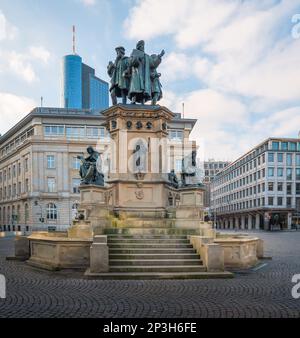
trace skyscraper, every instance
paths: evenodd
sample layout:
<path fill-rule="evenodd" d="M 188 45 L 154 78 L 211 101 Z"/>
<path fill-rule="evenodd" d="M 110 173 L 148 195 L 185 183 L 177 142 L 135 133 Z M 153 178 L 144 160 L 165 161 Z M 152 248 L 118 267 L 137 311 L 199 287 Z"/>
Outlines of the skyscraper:
<path fill-rule="evenodd" d="M 83 63 L 82 59 L 79 55 L 73 54 L 64 56 L 62 64 L 61 106 L 62 108 L 93 109 L 106 109 L 109 105 L 109 87 L 108 83 L 95 76 L 95 69 Z"/>

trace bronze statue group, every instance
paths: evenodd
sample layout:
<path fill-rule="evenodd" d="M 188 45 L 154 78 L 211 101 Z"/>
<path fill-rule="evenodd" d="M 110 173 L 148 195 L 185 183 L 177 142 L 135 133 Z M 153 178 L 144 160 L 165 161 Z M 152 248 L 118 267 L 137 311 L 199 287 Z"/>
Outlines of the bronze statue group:
<path fill-rule="evenodd" d="M 125 48 L 122 46 L 115 48 L 117 55 L 115 62 L 110 61 L 107 67 L 107 72 L 111 79 L 110 91 L 113 105 L 117 104 L 117 99 L 122 97 L 122 103 L 126 105 L 128 97 L 132 104 L 138 103 L 145 104 L 145 102 L 150 101 L 152 105 L 156 105 L 158 101 L 162 98 L 162 87 L 159 79 L 161 74 L 157 72 L 157 69 L 160 64 L 165 53 L 163 49 L 159 55 L 154 54 L 150 55 L 146 54 L 144 50 L 145 46 L 145 41 L 139 41 L 129 57 L 125 55 Z"/>

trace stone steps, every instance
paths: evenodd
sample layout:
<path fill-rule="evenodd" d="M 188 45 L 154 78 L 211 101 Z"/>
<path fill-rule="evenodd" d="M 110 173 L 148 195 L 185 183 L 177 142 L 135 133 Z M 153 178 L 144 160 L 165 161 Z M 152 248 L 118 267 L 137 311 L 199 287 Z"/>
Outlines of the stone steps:
<path fill-rule="evenodd" d="M 195 250 L 192 248 L 156 248 L 158 247 L 150 248 L 133 248 L 129 246 L 129 247 L 125 248 L 121 246 L 122 247 L 116 248 L 111 248 L 109 245 L 109 253 L 112 254 L 132 254 L 136 255 L 137 254 L 188 254 L 195 253 Z"/>
<path fill-rule="evenodd" d="M 139 249 L 137 248 L 146 249 L 156 248 L 158 249 L 162 248 L 170 249 L 175 248 L 173 249 L 179 248 L 177 249 L 193 248 L 192 244 L 183 244 L 177 243 L 173 244 L 165 243 L 157 243 L 159 244 L 151 243 L 152 244 L 142 242 L 138 244 L 137 242 L 133 243 L 126 243 L 122 244 L 122 243 L 115 244 L 108 243 L 109 248 L 114 249 L 118 248 L 127 249 Z"/>
<path fill-rule="evenodd" d="M 202 261 L 198 259 L 175 259 L 171 258 L 173 259 L 110 259 L 109 261 L 109 265 L 112 266 L 124 266 L 122 265 L 129 266 L 148 266 L 152 265 L 157 266 L 175 266 L 196 265 L 201 265 Z"/>
<path fill-rule="evenodd" d="M 109 255 L 109 258 L 112 260 L 124 259 L 125 260 L 154 260 L 159 259 L 164 260 L 168 259 L 173 260 L 181 259 L 179 260 L 186 259 L 196 259 L 200 260 L 200 256 L 198 254 L 194 253 L 187 253 L 175 254 L 171 253 L 165 254 L 166 253 L 158 254 L 157 253 L 149 254 L 145 253 L 141 254 L 116 254 L 114 253 Z"/>
<path fill-rule="evenodd" d="M 118 227 L 110 228 L 105 228 L 104 230 L 104 234 L 109 236 L 113 235 L 130 236 L 137 236 L 141 237 L 146 236 L 174 236 L 172 235 L 179 236 L 196 235 L 200 235 L 200 229 L 186 229 L 170 227 L 168 228 L 160 228 L 152 226 L 151 227 L 149 226 L 150 227 L 134 228 L 116 228 Z"/>
<path fill-rule="evenodd" d="M 96 273 L 92 273 L 88 269 L 84 275 L 88 277 L 106 280 L 144 280 L 167 279 L 169 280 L 174 279 L 201 279 L 232 278 L 235 276 L 229 272 L 170 272 L 118 272 L 120 273 L 115 272 L 101 273 L 102 274 Z"/>
<path fill-rule="evenodd" d="M 207 271 L 205 267 L 201 265 L 197 266 L 193 265 L 180 265 L 176 266 L 170 265 L 159 265 L 139 266 L 135 266 L 131 265 L 133 266 L 110 266 L 110 272 L 202 272 Z"/>
<path fill-rule="evenodd" d="M 161 234 L 154 231 L 153 233 L 122 233 L 108 235 L 109 259 L 109 273 L 91 273 L 88 269 L 85 275 L 102 279 L 191 279 L 214 278 L 230 278 L 233 274 L 226 272 L 208 272 L 199 255 L 190 243 L 187 236 L 183 234 L 175 234 L 167 233 Z"/>

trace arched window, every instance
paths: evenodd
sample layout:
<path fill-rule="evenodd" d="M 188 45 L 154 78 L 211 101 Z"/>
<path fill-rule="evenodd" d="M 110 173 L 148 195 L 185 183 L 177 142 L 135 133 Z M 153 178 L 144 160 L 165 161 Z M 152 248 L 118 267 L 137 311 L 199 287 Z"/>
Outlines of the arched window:
<path fill-rule="evenodd" d="M 29 219 L 29 208 L 27 202 L 24 207 L 25 213 L 24 211 L 25 217 L 25 223 L 26 225 Z"/>
<path fill-rule="evenodd" d="M 79 204 L 80 203 L 76 202 L 72 205 L 72 218 L 73 220 L 76 219 L 78 211 Z"/>
<path fill-rule="evenodd" d="M 56 220 L 57 218 L 57 208 L 55 204 L 54 203 L 51 203 L 47 204 L 47 220 Z"/>

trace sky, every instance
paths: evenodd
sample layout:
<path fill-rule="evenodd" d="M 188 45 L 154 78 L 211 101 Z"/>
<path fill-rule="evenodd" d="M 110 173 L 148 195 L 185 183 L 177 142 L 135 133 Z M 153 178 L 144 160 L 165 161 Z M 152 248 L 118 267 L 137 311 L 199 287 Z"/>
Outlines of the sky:
<path fill-rule="evenodd" d="M 0 133 L 3 134 L 36 106 L 40 106 L 40 97 L 43 96 L 43 106 L 60 107 L 61 56 L 72 53 L 72 25 L 76 25 L 76 52 L 83 58 L 83 62 L 96 69 L 96 75 L 109 82 L 106 67 L 109 60 L 115 60 L 115 46 L 123 45 L 129 55 L 139 39 L 145 39 L 147 54 L 159 53 L 164 48 L 166 52 L 159 69 L 164 97 L 159 103 L 176 112 L 182 112 L 182 102 L 185 107 L 185 117 L 198 119 L 191 138 L 198 140 L 206 159 L 225 160 L 234 160 L 268 137 L 297 137 L 300 130 L 300 0 L 114 0 L 0 0 Z"/>

